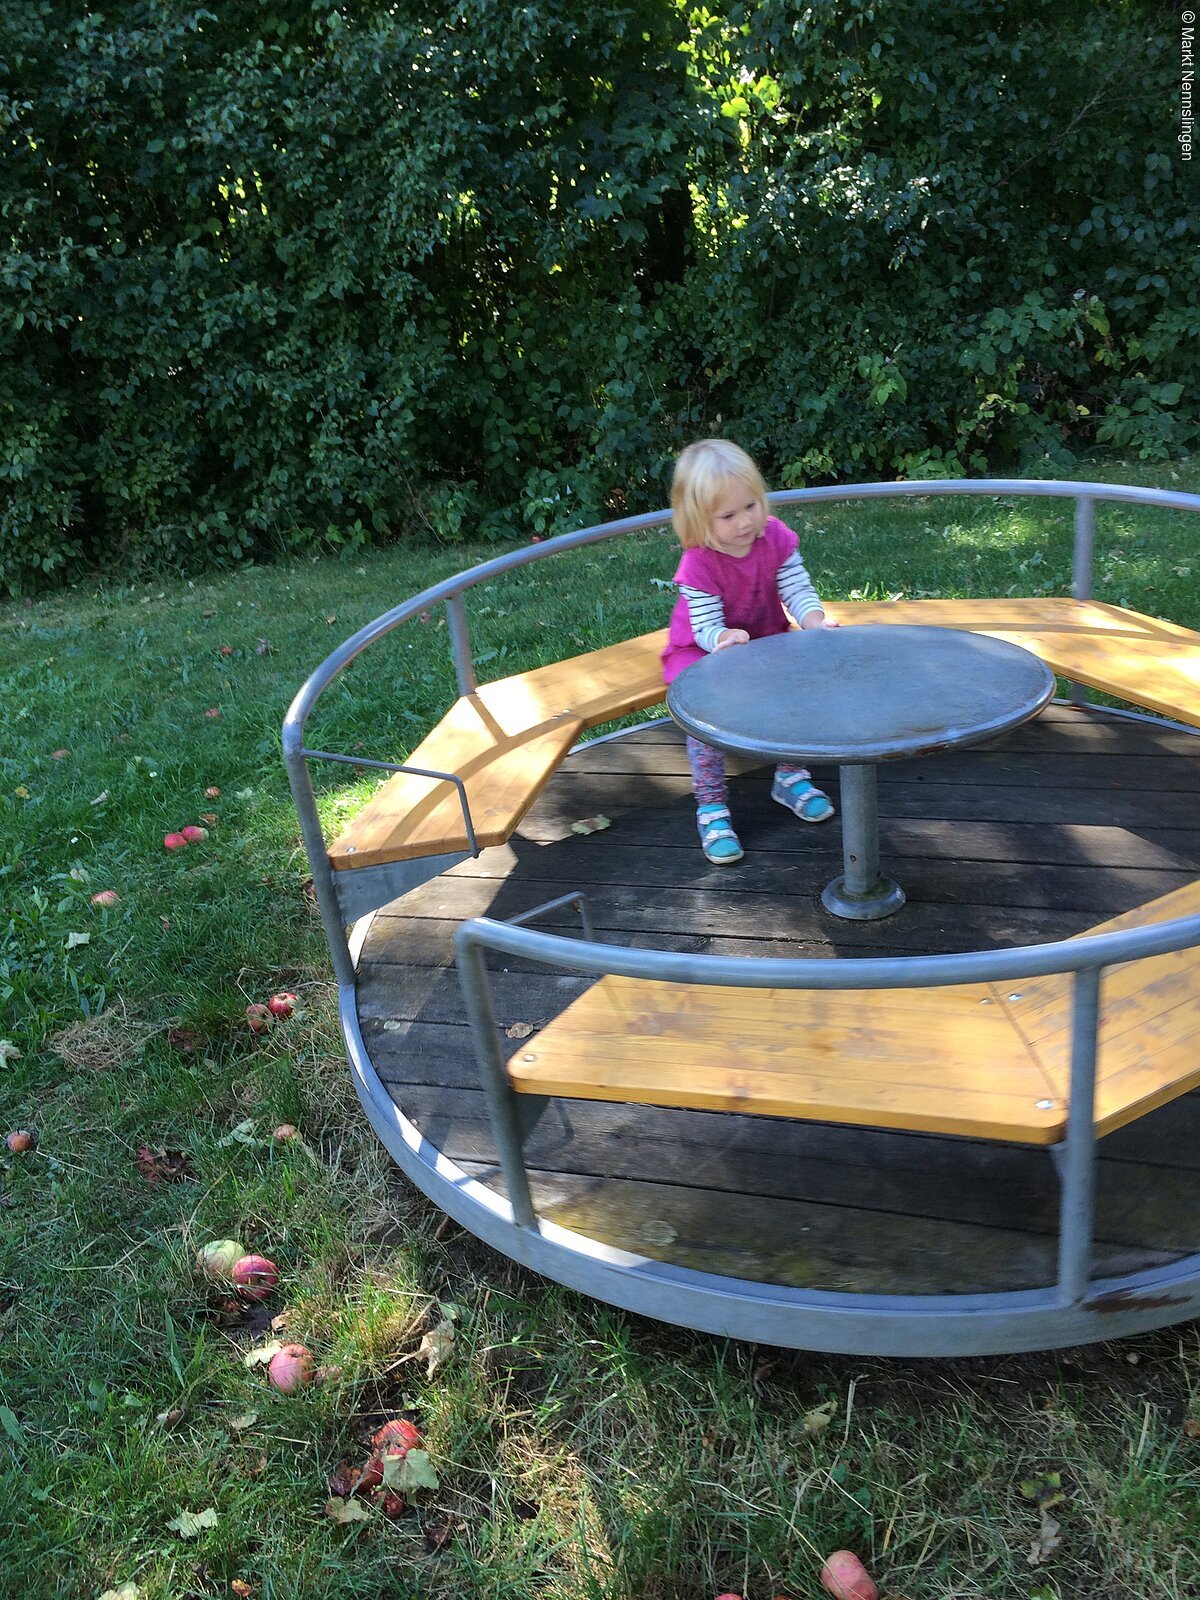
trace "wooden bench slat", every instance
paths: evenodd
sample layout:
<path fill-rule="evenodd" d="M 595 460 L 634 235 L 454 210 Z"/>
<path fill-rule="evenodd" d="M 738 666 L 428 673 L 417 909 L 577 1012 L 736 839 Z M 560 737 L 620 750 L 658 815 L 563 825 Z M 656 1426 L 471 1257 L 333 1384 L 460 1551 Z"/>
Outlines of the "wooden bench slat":
<path fill-rule="evenodd" d="M 1200 635 L 1185 627 L 1104 602 L 1047 597 L 1035 599 L 963 600 L 924 599 L 889 602 L 831 602 L 830 614 L 845 624 L 890 623 L 958 627 L 1025 646 L 1060 675 L 1182 722 L 1200 726 Z"/>
<path fill-rule="evenodd" d="M 502 843 L 510 836 L 552 772 L 583 730 L 656 704 L 664 698 L 660 659 L 667 632 L 662 630 L 489 683 L 459 700 L 409 759 L 415 765 L 456 772 L 465 780 L 480 846 Z M 988 600 L 918 600 L 830 603 L 830 614 L 848 624 L 883 622 L 958 627 L 1022 644 L 1043 658 L 1055 672 L 1178 720 L 1200 726 L 1200 636 L 1186 628 L 1105 603 L 1048 597 Z M 374 794 L 357 818 L 328 849 L 335 870 L 344 870 L 469 849 L 454 785 L 399 774 Z"/>
<path fill-rule="evenodd" d="M 1008 985 L 969 984 L 922 990 L 818 991 L 723 988 L 606 976 L 531 1040 L 509 1063 L 510 1082 L 518 1092 L 775 1115 L 1032 1143 L 1054 1143 L 1064 1135 L 1069 1086 L 1071 978 L 1058 974 Z M 1194 949 L 1110 967 L 1102 984 L 1096 1098 L 1096 1133 L 1108 1133 L 1200 1083 L 1200 950 Z M 1199 881 L 1088 930 L 1093 934 L 1151 925 L 1200 912 Z"/>
<path fill-rule="evenodd" d="M 566 714 L 511 733 L 478 696 L 462 697 L 410 759 L 412 765 L 456 773 L 463 779 L 480 848 L 505 843 L 583 729 L 580 719 Z M 452 783 L 400 772 L 388 780 L 328 850 L 334 870 L 345 870 L 468 849 L 458 789 Z"/>
<path fill-rule="evenodd" d="M 776 1115 L 1041 1143 L 1062 1137 L 1063 1106 L 1038 1106 L 1051 1096 L 1042 1067 L 985 984 L 953 990 L 876 991 L 871 993 L 738 990 L 609 977 L 601 980 L 528 1043 L 509 1063 L 510 1080 L 517 1091 Z M 819 1001 L 820 1023 L 807 1014 L 808 1001 Z"/>

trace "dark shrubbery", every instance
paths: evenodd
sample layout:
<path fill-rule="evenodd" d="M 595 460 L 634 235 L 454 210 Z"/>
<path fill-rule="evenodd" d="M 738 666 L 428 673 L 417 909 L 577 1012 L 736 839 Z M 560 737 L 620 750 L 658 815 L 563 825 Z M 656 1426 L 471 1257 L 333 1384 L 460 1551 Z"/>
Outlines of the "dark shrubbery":
<path fill-rule="evenodd" d="M 674 0 L 596 0 L 595 5 L 277 0 L 217 7 L 29 0 L 0 10 L 0 197 L 7 220 L 0 327 L 0 585 L 17 591 L 82 569 L 233 561 L 268 549 L 361 543 L 426 529 L 445 539 L 547 533 L 663 502 L 670 453 L 698 432 L 729 431 L 759 456 L 775 482 L 1059 467 L 1097 443 L 1160 460 L 1197 443 L 1197 414 L 1181 404 L 1195 295 L 1195 241 L 1173 128 L 1175 13 L 1125 0 L 1045 6 L 1032 0 L 842 0 L 822 8 L 785 0 L 680 7 Z"/>

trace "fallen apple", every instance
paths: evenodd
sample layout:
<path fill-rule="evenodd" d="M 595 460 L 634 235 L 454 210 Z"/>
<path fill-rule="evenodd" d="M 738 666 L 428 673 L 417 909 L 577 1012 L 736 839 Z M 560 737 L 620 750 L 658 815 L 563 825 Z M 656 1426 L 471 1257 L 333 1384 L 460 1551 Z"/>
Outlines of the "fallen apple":
<path fill-rule="evenodd" d="M 106 889 L 94 893 L 90 898 L 90 903 L 97 906 L 108 907 L 116 905 L 119 901 L 120 897 L 114 889 Z"/>
<path fill-rule="evenodd" d="M 165 835 L 163 841 L 164 848 L 170 851 L 176 851 L 187 847 L 188 841 L 182 832 L 172 831 Z"/>
<path fill-rule="evenodd" d="M 260 1003 L 251 1003 L 244 1009 L 248 1025 L 253 1033 L 260 1033 L 267 1031 L 273 1024 L 274 1018 L 268 1007 Z"/>
<path fill-rule="evenodd" d="M 5 1141 L 8 1150 L 14 1153 L 22 1153 L 32 1148 L 35 1142 L 34 1134 L 28 1129 L 18 1129 L 7 1133 Z"/>
<path fill-rule="evenodd" d="M 300 1344 L 289 1344 L 275 1354 L 268 1364 L 268 1375 L 272 1384 L 283 1393 L 292 1394 L 311 1383 L 314 1373 L 314 1363 L 312 1355 L 306 1347 Z"/>
<path fill-rule="evenodd" d="M 236 1239 L 226 1238 L 210 1242 L 199 1250 L 196 1257 L 196 1268 L 213 1282 L 226 1283 L 231 1282 L 234 1265 L 245 1257 L 245 1246 Z"/>
<path fill-rule="evenodd" d="M 230 1274 L 233 1282 L 245 1297 L 258 1300 L 267 1298 L 278 1283 L 279 1273 L 275 1264 L 265 1257 L 257 1254 L 249 1254 L 241 1257 L 233 1264 Z"/>
<path fill-rule="evenodd" d="M 287 1018 L 292 1014 L 297 998 L 293 992 L 280 992 L 273 995 L 267 1003 L 268 1009 L 273 1015 L 279 1018 Z"/>
<path fill-rule="evenodd" d="M 210 799 L 215 799 L 220 797 L 221 791 L 218 786 L 213 785 L 207 787 L 204 791 L 204 797 Z"/>
<path fill-rule="evenodd" d="M 273 1138 L 279 1142 L 288 1142 L 300 1138 L 299 1130 L 294 1124 L 285 1123 L 276 1127 L 273 1132 Z"/>
<path fill-rule="evenodd" d="M 875 1584 L 857 1555 L 847 1549 L 832 1552 L 821 1568 L 820 1576 L 824 1589 L 837 1600 L 878 1600 L 878 1592 Z"/>
<path fill-rule="evenodd" d="M 376 1452 L 381 1452 L 387 1449 L 401 1449 L 405 1454 L 410 1449 L 422 1447 L 424 1441 L 421 1432 L 413 1423 L 401 1418 L 386 1421 L 372 1437 L 371 1443 Z"/>
<path fill-rule="evenodd" d="M 181 831 L 184 838 L 188 843 L 201 842 L 209 837 L 207 828 L 193 824 L 184 827 Z"/>

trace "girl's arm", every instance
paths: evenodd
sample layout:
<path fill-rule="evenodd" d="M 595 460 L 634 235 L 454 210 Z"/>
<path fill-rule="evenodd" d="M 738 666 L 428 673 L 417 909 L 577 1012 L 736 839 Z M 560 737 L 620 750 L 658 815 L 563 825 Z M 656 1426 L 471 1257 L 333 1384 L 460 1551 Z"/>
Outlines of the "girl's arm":
<path fill-rule="evenodd" d="M 720 597 L 688 585 L 680 584 L 680 591 L 687 604 L 689 620 L 695 642 L 703 650 L 711 652 L 732 644 L 748 642 L 748 634 L 743 630 L 726 628 L 723 602 Z"/>
<path fill-rule="evenodd" d="M 837 626 L 827 621 L 821 603 L 798 551 L 793 551 L 781 565 L 776 575 L 778 593 L 784 606 L 802 629 Z"/>

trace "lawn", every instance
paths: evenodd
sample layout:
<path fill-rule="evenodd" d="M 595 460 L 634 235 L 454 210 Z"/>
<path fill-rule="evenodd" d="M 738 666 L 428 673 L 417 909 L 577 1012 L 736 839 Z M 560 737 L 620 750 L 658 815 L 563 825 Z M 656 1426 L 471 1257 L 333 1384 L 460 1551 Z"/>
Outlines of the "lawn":
<path fill-rule="evenodd" d="M 606 1308 L 521 1271 L 464 1235 L 395 1173 L 367 1129 L 343 1066 L 331 973 L 280 757 L 278 728 L 295 689 L 338 642 L 392 604 L 497 549 L 402 547 L 200 578 L 96 586 L 0 607 L 0 1037 L 0 1125 L 35 1133 L 32 1150 L 0 1153 L 0 1451 L 5 1591 L 34 1597 L 447 1597 L 526 1600 L 698 1600 L 731 1589 L 756 1600 L 817 1596 L 820 1556 L 842 1544 L 858 1549 L 894 1600 L 1176 1599 L 1193 1594 L 1200 1546 L 1200 1344 L 1194 1324 L 1119 1343 L 1038 1356 L 919 1363 L 811 1356 L 696 1336 Z M 828 596 L 1064 593 L 1070 581 L 1070 503 L 924 499 L 790 514 L 818 587 Z M 481 675 L 493 677 L 663 623 L 675 552 L 662 530 L 520 570 L 468 601 Z M 373 649 L 323 700 L 310 741 L 384 760 L 405 755 L 454 692 L 444 619 L 435 611 Z M 1098 512 L 1097 595 L 1200 627 L 1200 521 L 1114 505 Z M 401 1415 L 419 1427 L 428 1461 L 393 1516 L 374 1506 L 347 1522 L 346 1494 L 375 1428 Z M 281 1282 L 263 1302 L 238 1300 L 195 1270 L 197 1249 L 229 1235 L 278 1263 Z M 276 1391 L 253 1356 L 271 1341 L 303 1341 L 320 1365 L 320 1381 L 291 1396 Z M 1110 464 L 1079 475 L 1200 491 L 1200 459 L 1165 468 Z M 321 774 L 323 816 L 330 827 L 378 780 L 338 767 Z M 284 990 L 298 997 L 293 1015 L 255 1035 L 244 1009 Z M 208 835 L 167 852 L 163 836 L 190 824 Z"/>

